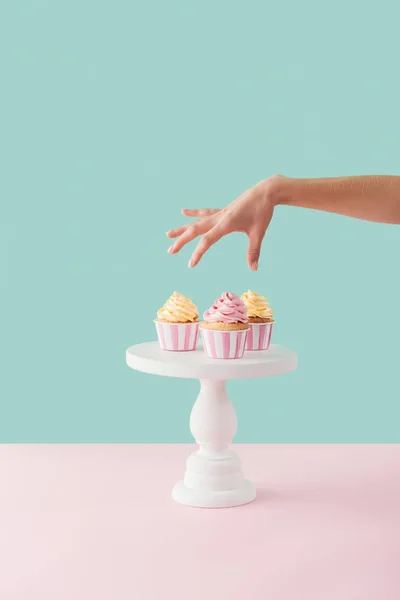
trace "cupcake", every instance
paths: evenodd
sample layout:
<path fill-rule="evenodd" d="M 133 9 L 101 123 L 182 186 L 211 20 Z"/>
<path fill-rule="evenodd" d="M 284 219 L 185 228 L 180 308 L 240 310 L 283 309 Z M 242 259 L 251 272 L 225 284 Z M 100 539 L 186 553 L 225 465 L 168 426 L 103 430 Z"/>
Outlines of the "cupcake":
<path fill-rule="evenodd" d="M 246 307 L 242 300 L 236 295 L 225 291 L 215 302 L 212 307 L 204 313 L 204 320 L 201 324 L 200 328 L 205 352 L 209 358 L 222 359 L 237 359 L 242 357 L 244 352 L 246 337 L 249 326 Z"/>
<path fill-rule="evenodd" d="M 270 307 L 266 298 L 250 290 L 240 297 L 246 306 L 248 318 L 250 326 L 246 341 L 246 350 L 265 350 L 269 348 L 274 320 L 273 319 L 273 311 Z"/>
<path fill-rule="evenodd" d="M 191 351 L 195 350 L 198 336 L 199 324 L 199 316 L 197 308 L 190 299 L 175 291 L 167 301 L 163 307 L 157 313 L 157 318 L 155 321 L 159 343 L 162 350 L 173 351 Z"/>

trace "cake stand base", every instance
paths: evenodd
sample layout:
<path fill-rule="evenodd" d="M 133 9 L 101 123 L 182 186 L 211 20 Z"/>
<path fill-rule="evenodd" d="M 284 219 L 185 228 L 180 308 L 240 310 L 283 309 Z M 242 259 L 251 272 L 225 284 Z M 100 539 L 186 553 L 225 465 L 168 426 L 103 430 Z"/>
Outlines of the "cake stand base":
<path fill-rule="evenodd" d="M 250 503 L 256 498 L 256 489 L 250 481 L 244 480 L 242 488 L 227 490 L 215 490 L 193 489 L 187 488 L 182 480 L 174 488 L 172 494 L 173 499 L 177 502 L 185 505 L 200 508 L 223 508 L 234 507 Z"/>
<path fill-rule="evenodd" d="M 191 506 L 209 508 L 220 508 L 237 506 L 251 502 L 256 496 L 256 490 L 252 483 L 246 480 L 243 475 L 240 460 L 234 451 L 228 450 L 214 450 L 200 446 L 199 450 L 192 453 L 187 460 L 184 480 L 178 483 L 173 490 L 172 495 L 177 502 Z"/>

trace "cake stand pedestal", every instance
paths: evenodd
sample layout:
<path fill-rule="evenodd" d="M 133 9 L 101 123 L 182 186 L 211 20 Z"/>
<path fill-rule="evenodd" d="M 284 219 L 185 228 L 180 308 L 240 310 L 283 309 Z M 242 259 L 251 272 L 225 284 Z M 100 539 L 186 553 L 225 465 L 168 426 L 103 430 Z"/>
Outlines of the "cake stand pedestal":
<path fill-rule="evenodd" d="M 295 352 L 282 346 L 272 345 L 265 351 L 246 352 L 242 359 L 232 360 L 210 359 L 206 357 L 202 348 L 189 352 L 175 352 L 161 351 L 158 342 L 149 342 L 129 347 L 126 352 L 126 363 L 133 369 L 151 374 L 181 378 L 192 378 L 200 380 L 200 392 L 193 407 L 190 418 L 190 430 L 200 448 L 191 454 L 187 460 L 185 478 L 175 486 L 172 493 L 173 497 L 177 502 L 195 507 L 214 508 L 237 506 L 251 502 L 256 496 L 255 486 L 244 478 L 238 456 L 228 447 L 236 432 L 237 426 L 236 413 L 226 391 L 226 380 L 245 378 L 257 378 L 283 374 L 295 369 L 297 365 L 297 357 Z"/>

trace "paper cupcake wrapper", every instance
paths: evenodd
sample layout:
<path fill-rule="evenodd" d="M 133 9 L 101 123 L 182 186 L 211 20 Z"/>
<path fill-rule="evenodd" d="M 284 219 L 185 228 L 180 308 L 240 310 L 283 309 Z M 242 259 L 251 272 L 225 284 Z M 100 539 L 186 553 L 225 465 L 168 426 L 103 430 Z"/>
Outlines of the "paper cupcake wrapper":
<path fill-rule="evenodd" d="M 261 350 L 265 350 L 269 348 L 271 339 L 273 326 L 273 322 L 268 323 L 250 323 L 250 327 L 246 340 L 246 350 L 252 351 Z"/>
<path fill-rule="evenodd" d="M 246 337 L 248 330 L 232 331 L 209 330 L 201 328 L 201 332 L 205 353 L 209 358 L 220 359 L 237 359 L 243 356 L 245 347 Z"/>
<path fill-rule="evenodd" d="M 162 350 L 173 351 L 192 351 L 196 349 L 199 327 L 199 323 L 168 323 L 159 321 L 155 321 L 159 343 Z"/>

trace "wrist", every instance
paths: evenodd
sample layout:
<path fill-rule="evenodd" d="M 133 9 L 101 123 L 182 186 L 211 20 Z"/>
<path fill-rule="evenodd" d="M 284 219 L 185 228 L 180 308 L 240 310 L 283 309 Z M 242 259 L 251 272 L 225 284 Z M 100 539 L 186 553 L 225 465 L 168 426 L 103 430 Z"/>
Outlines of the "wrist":
<path fill-rule="evenodd" d="M 290 178 L 280 175 L 275 175 L 266 179 L 262 183 L 266 195 L 269 201 L 275 206 L 289 204 L 292 199 L 294 191 L 294 180 Z"/>

